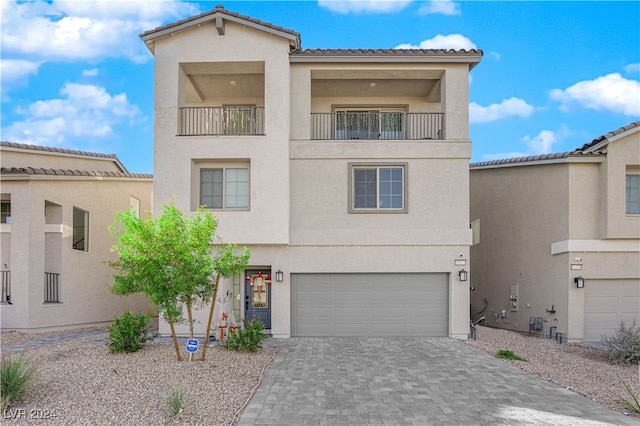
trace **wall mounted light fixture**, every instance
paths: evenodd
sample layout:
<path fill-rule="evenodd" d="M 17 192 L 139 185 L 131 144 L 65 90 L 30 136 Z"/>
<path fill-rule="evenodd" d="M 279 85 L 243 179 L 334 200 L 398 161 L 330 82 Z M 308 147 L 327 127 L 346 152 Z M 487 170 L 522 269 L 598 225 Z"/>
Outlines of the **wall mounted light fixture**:
<path fill-rule="evenodd" d="M 581 276 L 579 276 L 574 278 L 574 282 L 575 282 L 577 288 L 584 288 L 585 284 L 585 279 Z"/>
<path fill-rule="evenodd" d="M 459 280 L 462 281 L 467 281 L 468 277 L 468 273 L 465 269 L 461 269 L 459 272 Z"/>
<path fill-rule="evenodd" d="M 280 270 L 278 270 L 275 274 L 276 283 L 277 282 L 283 282 L 283 275 L 284 275 L 282 271 Z"/>

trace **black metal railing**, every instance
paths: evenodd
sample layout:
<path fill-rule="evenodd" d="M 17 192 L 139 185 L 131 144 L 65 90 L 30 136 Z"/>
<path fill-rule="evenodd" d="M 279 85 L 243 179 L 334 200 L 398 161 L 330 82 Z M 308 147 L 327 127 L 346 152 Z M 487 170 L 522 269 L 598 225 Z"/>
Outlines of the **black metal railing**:
<path fill-rule="evenodd" d="M 216 107 L 183 107 L 179 108 L 178 126 L 178 136 L 184 136 L 229 135 L 263 135 L 265 116 L 264 107 L 249 106 L 218 106 Z"/>
<path fill-rule="evenodd" d="M 0 302 L 8 303 L 11 304 L 11 275 L 10 271 L 0 271 L 1 281 L 1 298 Z"/>
<path fill-rule="evenodd" d="M 363 111 L 357 112 L 311 113 L 311 140 L 351 140 L 355 139 L 374 140 L 397 140 L 444 139 L 444 113 L 419 113 Z"/>
<path fill-rule="evenodd" d="M 59 273 L 53 273 L 45 272 L 44 289 L 44 303 L 56 303 L 60 302 L 59 279 Z"/>

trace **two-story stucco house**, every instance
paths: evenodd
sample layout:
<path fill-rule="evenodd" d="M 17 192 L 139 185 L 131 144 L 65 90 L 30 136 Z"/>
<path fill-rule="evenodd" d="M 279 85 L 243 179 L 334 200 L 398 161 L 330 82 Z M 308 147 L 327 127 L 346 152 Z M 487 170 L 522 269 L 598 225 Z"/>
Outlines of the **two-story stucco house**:
<path fill-rule="evenodd" d="M 149 211 L 152 207 L 152 175 L 130 174 L 116 156 L 103 154 L 5 142 L 0 142 L 0 205 L 1 329 L 8 330 L 41 331 L 107 324 L 124 311 L 150 311 L 149 301 L 141 296 L 123 298 L 110 294 L 107 287 L 113 283 L 114 271 L 106 263 L 118 259 L 110 250 L 115 241 L 108 229 L 113 224 L 115 211 L 123 211 L 132 206 L 140 212 Z"/>
<path fill-rule="evenodd" d="M 597 138 L 572 152 L 560 153 L 471 164 L 471 217 L 478 232 L 478 239 L 471 249 L 471 284 L 477 288 L 472 294 L 472 308 L 476 317 L 486 316 L 488 325 L 555 337 L 560 330 L 568 341 L 599 342 L 602 335 L 613 335 L 622 320 L 630 327 L 634 319 L 640 324 L 640 122 L 635 122 Z"/>
<path fill-rule="evenodd" d="M 460 271 L 469 268 L 469 161 L 471 153 L 468 111 L 469 71 L 481 61 L 481 50 L 303 50 L 299 33 L 218 7 L 208 12 L 140 34 L 155 58 L 154 212 L 176 195 L 176 204 L 187 213 L 203 206 L 215 212 L 220 222 L 221 239 L 251 248 L 251 265 L 244 273 L 222 283 L 217 325 L 220 317 L 242 319 L 260 318 L 275 337 L 304 336 L 450 336 L 466 339 L 469 329 L 469 285 L 460 279 Z M 207 309 L 197 313 L 201 322 L 195 333 L 203 333 Z M 160 332 L 168 334 L 168 326 L 161 324 Z"/>

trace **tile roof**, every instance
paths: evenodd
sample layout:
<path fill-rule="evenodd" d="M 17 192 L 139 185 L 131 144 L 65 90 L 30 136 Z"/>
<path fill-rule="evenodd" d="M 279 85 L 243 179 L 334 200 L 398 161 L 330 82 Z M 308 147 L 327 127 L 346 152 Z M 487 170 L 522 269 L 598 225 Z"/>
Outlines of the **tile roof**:
<path fill-rule="evenodd" d="M 5 175 L 35 175 L 68 176 L 108 177 L 144 178 L 151 178 L 154 176 L 150 174 L 142 174 L 123 172 L 101 171 L 74 170 L 68 169 L 32 168 L 34 167 L 0 167 L 0 174 Z"/>
<path fill-rule="evenodd" d="M 482 162 L 471 163 L 470 168 L 477 168 L 494 167 L 514 165 L 524 163 L 542 162 L 568 158 L 585 157 L 595 157 L 606 156 L 606 151 L 601 150 L 603 143 L 607 142 L 610 138 L 636 128 L 640 128 L 640 120 L 621 127 L 604 135 L 598 137 L 578 148 L 572 151 L 557 153 L 544 154 L 512 158 L 508 158 Z"/>
<path fill-rule="evenodd" d="M 482 55 L 483 51 L 479 49 L 472 49 L 468 50 L 462 49 L 458 50 L 452 49 L 306 49 L 297 51 L 291 53 L 292 56 L 323 56 L 346 55 L 373 56 L 385 55 L 400 56 L 425 56 L 448 55 L 459 55 L 463 54 Z"/>
<path fill-rule="evenodd" d="M 0 141 L 0 147 L 5 147 L 16 148 L 28 150 L 51 152 L 68 154 L 85 156 L 105 158 L 114 159 L 119 161 L 117 156 L 114 154 L 107 154 L 83 151 L 75 150 L 71 150 L 53 147 L 49 147 L 29 144 L 17 143 L 12 142 Z"/>
<path fill-rule="evenodd" d="M 617 135 L 630 130 L 637 127 L 640 127 L 640 121 L 636 121 L 612 131 L 600 136 L 585 144 L 581 147 L 574 151 L 580 151 L 582 152 L 589 151 L 601 143 Z"/>
<path fill-rule="evenodd" d="M 470 164 L 471 169 L 477 168 L 494 167 L 513 165 L 525 163 L 550 162 L 554 160 L 560 160 L 572 157 L 597 157 L 605 155 L 600 153 L 592 152 L 581 152 L 574 151 L 568 152 L 543 154 L 528 156 L 507 158 L 482 162 L 475 162 Z"/>
<path fill-rule="evenodd" d="M 210 11 L 168 24 L 144 32 L 139 35 L 142 39 L 153 34 L 184 25 L 217 14 L 221 14 L 249 22 L 261 26 L 295 36 L 298 41 L 298 47 L 300 44 L 300 34 L 296 31 L 279 26 L 244 15 L 226 10 L 222 4 L 218 4 Z"/>

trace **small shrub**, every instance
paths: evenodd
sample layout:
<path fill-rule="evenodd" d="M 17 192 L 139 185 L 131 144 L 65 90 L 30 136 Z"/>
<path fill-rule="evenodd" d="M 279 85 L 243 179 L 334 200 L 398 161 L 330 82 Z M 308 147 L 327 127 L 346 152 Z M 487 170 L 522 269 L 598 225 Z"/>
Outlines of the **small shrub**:
<path fill-rule="evenodd" d="M 182 390 L 178 388 L 173 388 L 170 393 L 167 402 L 171 407 L 173 411 L 174 415 L 176 415 L 182 411 L 182 407 L 184 396 L 184 394 Z"/>
<path fill-rule="evenodd" d="M 610 363 L 615 364 L 628 364 L 633 362 L 637 363 L 640 362 L 640 327 L 636 326 L 635 319 L 630 327 L 626 327 L 623 320 L 615 333 L 613 337 L 602 336 L 601 340 L 608 354 Z"/>
<path fill-rule="evenodd" d="M 514 354 L 511 350 L 506 350 L 502 349 L 497 351 L 496 356 L 499 358 L 507 359 L 509 360 L 513 360 L 526 361 L 525 359 L 518 356 Z"/>
<path fill-rule="evenodd" d="M 0 369 L 0 405 L 3 409 L 24 396 L 33 376 L 34 371 L 34 367 L 26 358 L 23 354 L 13 356 L 8 356 L 2 357 Z"/>
<path fill-rule="evenodd" d="M 140 312 L 134 315 L 128 311 L 123 313 L 120 317 L 116 318 L 113 323 L 108 329 L 108 345 L 111 352 L 135 352 L 143 348 L 148 338 L 148 328 L 151 321 L 151 317 Z"/>
<path fill-rule="evenodd" d="M 619 396 L 620 401 L 625 408 L 630 411 L 640 414 L 640 396 L 634 392 L 630 385 L 628 385 L 623 379 L 622 382 L 627 392 L 631 398 L 630 400 L 623 397 Z"/>
<path fill-rule="evenodd" d="M 230 333 L 222 346 L 227 349 L 239 351 L 257 352 L 262 346 L 262 340 L 268 337 L 261 332 L 264 330 L 264 326 L 258 319 L 253 319 L 243 328 L 234 333 Z"/>

